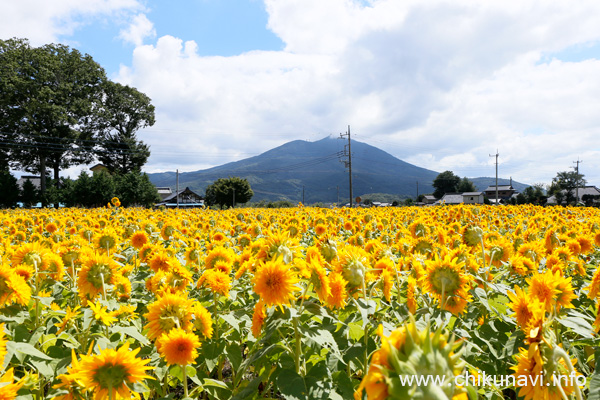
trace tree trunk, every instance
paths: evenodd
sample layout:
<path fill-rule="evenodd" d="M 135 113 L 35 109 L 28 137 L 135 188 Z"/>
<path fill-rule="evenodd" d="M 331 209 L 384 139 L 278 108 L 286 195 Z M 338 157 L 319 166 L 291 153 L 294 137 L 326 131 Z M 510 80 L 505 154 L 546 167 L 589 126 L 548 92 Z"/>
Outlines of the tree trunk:
<path fill-rule="evenodd" d="M 59 189 L 60 189 L 60 179 L 59 175 L 60 169 L 60 164 L 59 162 L 55 162 L 53 166 L 54 176 L 54 183 L 56 188 Z M 57 209 L 59 208 L 59 203 L 57 202 L 54 203 L 54 208 Z"/>
<path fill-rule="evenodd" d="M 41 199 L 42 207 L 46 206 L 45 198 L 46 186 L 46 158 L 43 154 L 40 157 L 40 195 Z"/>

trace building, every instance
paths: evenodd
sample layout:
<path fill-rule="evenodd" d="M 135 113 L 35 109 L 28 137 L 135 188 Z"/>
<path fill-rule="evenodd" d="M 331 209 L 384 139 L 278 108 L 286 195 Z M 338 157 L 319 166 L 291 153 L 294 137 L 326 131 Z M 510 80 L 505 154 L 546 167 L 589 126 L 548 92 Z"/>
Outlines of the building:
<path fill-rule="evenodd" d="M 22 190 L 23 189 L 23 185 L 28 179 L 33 184 L 35 188 L 39 190 L 41 186 L 41 178 L 38 176 L 26 176 L 24 175 L 17 180 L 17 184 L 18 184 L 20 189 Z"/>
<path fill-rule="evenodd" d="M 164 198 L 162 202 L 157 204 L 157 206 L 188 208 L 200 207 L 204 207 L 204 198 L 186 187 L 186 188 L 165 198 Z"/>
<path fill-rule="evenodd" d="M 437 200 L 434 195 L 425 195 L 423 198 L 423 203 L 426 205 L 434 204 Z"/>
<path fill-rule="evenodd" d="M 446 193 L 441 199 L 435 202 L 436 205 L 443 205 L 441 204 L 450 205 L 455 205 L 460 204 L 464 202 L 463 195 L 460 193 Z"/>
<path fill-rule="evenodd" d="M 107 167 L 105 165 L 101 164 L 97 164 L 89 168 L 91 170 L 93 174 L 99 173 L 102 171 L 109 172 Z"/>
<path fill-rule="evenodd" d="M 597 204 L 600 200 L 600 190 L 595 186 L 592 185 L 580 187 L 572 190 L 573 197 L 578 196 L 578 203 L 582 203 L 588 205 L 592 205 Z M 547 199 L 547 204 L 552 205 L 557 205 L 557 200 L 555 194 Z M 562 190 L 563 196 L 563 205 L 565 202 L 566 190 Z"/>
<path fill-rule="evenodd" d="M 173 193 L 170 187 L 158 187 L 156 188 L 161 200 L 162 201 L 171 196 Z"/>
<path fill-rule="evenodd" d="M 463 192 L 462 194 L 463 198 L 463 202 L 466 204 L 484 204 L 484 196 L 483 192 Z"/>
<path fill-rule="evenodd" d="M 510 185 L 498 185 L 497 188 L 498 196 L 498 200 L 504 200 L 504 202 L 508 201 L 511 197 L 517 191 Z M 493 204 L 496 197 L 496 185 L 492 185 L 487 187 L 483 193 Z"/>

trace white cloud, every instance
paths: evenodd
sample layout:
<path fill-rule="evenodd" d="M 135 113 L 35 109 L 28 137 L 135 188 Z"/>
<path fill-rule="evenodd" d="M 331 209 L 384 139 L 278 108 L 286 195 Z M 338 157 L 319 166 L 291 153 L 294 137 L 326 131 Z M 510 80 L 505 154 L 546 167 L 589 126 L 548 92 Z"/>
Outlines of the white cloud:
<path fill-rule="evenodd" d="M 254 51 L 231 57 L 200 57 L 195 41 L 166 35 L 145 46 L 143 40 L 153 34 L 152 25 L 141 13 L 122 37 L 136 44 L 131 65 L 123 66 L 116 78 L 149 94 L 157 108 L 157 125 L 138 134 L 152 148 L 148 170 L 195 170 L 254 155 L 293 139 L 316 139 L 343 131 L 349 123 L 357 140 L 367 141 L 409 162 L 437 171 L 452 169 L 462 176 L 491 176 L 495 173 L 492 154 L 499 149 L 500 175 L 526 182 L 549 182 L 557 171 L 569 168 L 577 157 L 584 159 L 581 169 L 591 183 L 600 184 L 599 147 L 595 139 L 600 135 L 599 57 L 574 63 L 551 58 L 553 54 L 573 46 L 582 46 L 600 42 L 599 2 L 593 0 L 540 2 L 535 0 L 496 1 L 462 0 L 457 1 L 337 0 L 264 0 L 269 17 L 268 26 L 286 45 L 283 51 Z M 32 29 L 57 36 L 76 26 L 76 16 L 106 14 L 124 8 L 144 12 L 135 0 L 81 2 L 73 0 L 36 8 L 32 16 L 15 9 L 14 14 Z M 0 33 L 17 31 L 16 22 L 11 29 L 0 25 Z M 1 4 L 0 13 L 10 12 L 9 5 Z M 30 27 L 39 16 L 39 27 Z"/>
<path fill-rule="evenodd" d="M 147 18 L 145 14 L 139 14 L 134 16 L 129 27 L 127 29 L 121 30 L 119 37 L 126 42 L 131 43 L 137 46 L 141 46 L 145 38 L 151 38 L 156 36 L 156 31 L 155 31 L 153 23 Z"/>
<path fill-rule="evenodd" d="M 7 39 L 14 37 L 27 38 L 35 46 L 58 41 L 63 36 L 72 35 L 77 28 L 100 16 L 113 16 L 121 12 L 140 10 L 144 8 L 138 0 L 57 0 L 51 1 L 29 0 L 20 0 L 18 1 L 6 1 L 0 2 L 0 38 Z"/>

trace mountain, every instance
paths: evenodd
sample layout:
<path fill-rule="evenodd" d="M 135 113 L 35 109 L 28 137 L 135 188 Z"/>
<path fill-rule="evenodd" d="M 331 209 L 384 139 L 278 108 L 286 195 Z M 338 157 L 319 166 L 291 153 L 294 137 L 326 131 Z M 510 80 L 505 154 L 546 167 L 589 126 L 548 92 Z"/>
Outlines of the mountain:
<path fill-rule="evenodd" d="M 200 194 L 204 194 L 206 187 L 219 178 L 237 176 L 248 180 L 254 192 L 253 202 L 264 200 L 271 201 L 279 200 L 302 201 L 304 190 L 304 202 L 308 204 L 319 202 L 339 202 L 347 202 L 349 198 L 349 175 L 340 157 L 343 152 L 345 142 L 339 139 L 329 137 L 313 142 L 298 140 L 287 143 L 256 156 L 204 170 L 179 173 L 179 188 L 187 187 Z M 400 198 L 416 197 L 418 181 L 418 193 L 433 193 L 432 182 L 439 173 L 404 162 L 376 147 L 357 141 L 352 141 L 352 163 L 353 197 L 362 196 L 369 193 L 386 193 Z M 157 186 L 175 188 L 176 172 L 148 173 L 151 182 Z M 477 178 L 472 180 L 481 191 L 487 187 L 487 178 Z"/>

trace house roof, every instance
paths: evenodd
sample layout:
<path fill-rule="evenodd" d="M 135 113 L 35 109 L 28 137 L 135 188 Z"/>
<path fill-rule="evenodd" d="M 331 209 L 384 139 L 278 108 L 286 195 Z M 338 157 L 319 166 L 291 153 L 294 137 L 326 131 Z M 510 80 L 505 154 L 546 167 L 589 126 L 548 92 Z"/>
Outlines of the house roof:
<path fill-rule="evenodd" d="M 17 183 L 21 189 L 23 188 L 23 184 L 28 180 L 30 180 L 33 185 L 38 189 L 41 187 L 41 178 L 38 176 L 29 176 L 31 175 L 25 176 L 26 175 L 23 176 L 17 180 Z"/>
<path fill-rule="evenodd" d="M 482 195 L 482 192 L 463 192 L 462 195 L 465 196 L 477 196 Z"/>
<path fill-rule="evenodd" d="M 185 189 L 181 190 L 178 192 L 174 193 L 167 197 L 163 199 L 163 202 L 176 201 L 178 196 L 185 193 L 186 194 L 190 194 L 196 196 L 198 199 L 203 200 L 203 197 L 194 192 L 187 187 Z"/>
<path fill-rule="evenodd" d="M 516 190 L 511 186 L 513 185 L 498 185 L 498 191 L 503 191 Z M 496 191 L 496 185 L 490 185 L 487 189 L 486 187 L 485 192 L 492 191 Z"/>
<path fill-rule="evenodd" d="M 462 193 L 447 193 L 435 204 L 442 204 L 440 203 L 451 204 L 460 204 L 464 202 Z"/>

